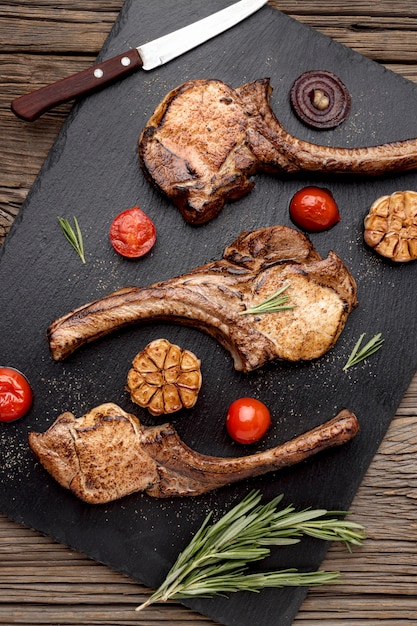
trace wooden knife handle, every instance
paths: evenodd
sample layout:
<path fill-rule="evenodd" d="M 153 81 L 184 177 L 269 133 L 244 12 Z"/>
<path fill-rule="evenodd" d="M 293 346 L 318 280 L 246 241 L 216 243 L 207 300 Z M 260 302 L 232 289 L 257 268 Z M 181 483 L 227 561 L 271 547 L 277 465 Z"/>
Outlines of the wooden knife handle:
<path fill-rule="evenodd" d="M 66 78 L 19 97 L 12 102 L 11 107 L 14 114 L 25 121 L 33 121 L 45 112 L 58 105 L 79 96 L 96 91 L 119 78 L 126 76 L 142 66 L 142 60 L 136 48 L 128 51 Z"/>

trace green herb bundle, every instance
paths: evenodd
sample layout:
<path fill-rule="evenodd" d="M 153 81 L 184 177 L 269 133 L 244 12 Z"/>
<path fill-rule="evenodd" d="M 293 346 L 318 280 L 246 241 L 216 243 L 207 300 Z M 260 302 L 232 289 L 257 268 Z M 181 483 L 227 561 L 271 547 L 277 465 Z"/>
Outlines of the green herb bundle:
<path fill-rule="evenodd" d="M 210 524 L 211 512 L 207 517 L 189 544 L 179 555 L 164 581 L 148 600 L 135 610 L 141 610 L 153 603 L 182 598 L 205 597 L 244 590 L 256 592 L 266 587 L 303 586 L 319 585 L 336 581 L 341 575 L 337 572 L 316 571 L 312 572 L 300 572 L 294 568 L 272 572 L 250 573 L 247 564 L 264 559 L 270 555 L 270 546 L 279 546 L 295 544 L 305 535 L 328 541 L 343 541 L 349 548 L 350 544 L 360 545 L 365 536 L 363 526 L 339 518 L 344 512 L 329 512 L 323 509 L 305 509 L 297 513 L 292 505 L 282 509 L 277 508 L 283 497 L 279 496 L 266 504 L 260 504 L 261 496 L 258 491 L 252 491 L 217 522 Z"/>

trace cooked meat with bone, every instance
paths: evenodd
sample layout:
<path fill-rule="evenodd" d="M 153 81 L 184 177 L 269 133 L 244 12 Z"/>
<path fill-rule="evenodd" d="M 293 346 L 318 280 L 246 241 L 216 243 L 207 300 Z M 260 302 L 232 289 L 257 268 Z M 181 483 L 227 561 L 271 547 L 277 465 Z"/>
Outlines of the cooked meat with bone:
<path fill-rule="evenodd" d="M 343 410 L 331 420 L 277 447 L 247 456 L 232 458 L 223 458 L 204 455 L 192 450 L 183 442 L 170 424 L 150 427 L 143 426 L 136 417 L 127 413 L 113 403 L 107 403 L 93 409 L 78 419 L 70 412 L 63 413 L 45 433 L 29 432 L 29 445 L 39 461 L 60 485 L 70 490 L 80 499 L 93 504 L 106 503 L 135 492 L 144 491 L 149 495 L 160 498 L 175 496 L 195 496 L 250 477 L 256 476 L 298 463 L 327 448 L 343 444 L 355 436 L 359 428 L 357 418 L 347 410 Z"/>
<path fill-rule="evenodd" d="M 413 139 L 371 147 L 353 148 L 330 147 L 312 144 L 290 135 L 276 118 L 269 101 L 272 90 L 268 79 L 254 81 L 235 89 L 219 80 L 206 79 L 189 81 L 170 91 L 157 107 L 139 137 L 139 158 L 142 169 L 147 179 L 176 205 L 187 222 L 197 224 L 206 222 L 217 216 L 227 201 L 239 198 L 250 192 L 254 185 L 252 176 L 258 172 L 267 172 L 275 174 L 300 172 L 342 173 L 366 175 L 377 175 L 388 172 L 417 169 L 417 139 Z"/>
<path fill-rule="evenodd" d="M 130 324 L 152 320 L 168 320 L 194 326 L 216 338 L 232 355 L 236 370 L 251 371 L 276 358 L 294 361 L 315 359 L 329 350 L 336 342 L 352 309 L 357 305 L 356 284 L 349 271 L 338 256 L 332 250 L 325 259 L 321 259 L 308 238 L 296 230 L 283 226 L 274 226 L 241 234 L 224 252 L 223 258 L 192 270 L 187 274 L 154 284 L 146 288 L 127 287 L 74 310 L 51 324 L 48 330 L 49 344 L 54 360 L 63 360 L 81 345 Z M 294 308 L 273 313 L 241 315 L 243 311 L 261 302 L 287 284 L 285 293 Z"/>

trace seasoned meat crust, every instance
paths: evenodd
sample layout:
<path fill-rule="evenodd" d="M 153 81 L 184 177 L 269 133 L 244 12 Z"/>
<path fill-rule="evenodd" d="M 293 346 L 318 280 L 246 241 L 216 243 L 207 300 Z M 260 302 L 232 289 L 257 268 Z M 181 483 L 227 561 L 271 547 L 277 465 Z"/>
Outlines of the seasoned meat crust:
<path fill-rule="evenodd" d="M 106 403 L 93 409 L 78 419 L 70 412 L 63 413 L 45 433 L 29 432 L 29 445 L 40 462 L 59 484 L 86 502 L 94 504 L 103 504 L 135 492 L 145 491 L 148 495 L 160 498 L 176 496 L 195 496 L 244 479 L 296 464 L 329 447 L 342 445 L 353 438 L 359 430 L 359 424 L 354 414 L 344 409 L 331 420 L 277 447 L 247 456 L 232 458 L 215 457 L 201 454 L 191 449 L 183 442 L 170 424 L 150 427 L 143 426 L 136 417 L 124 411 L 114 403 Z"/>
<path fill-rule="evenodd" d="M 222 209 L 226 202 L 240 198 L 249 193 L 255 184 L 252 176 L 258 172 L 278 174 L 302 171 L 367 175 L 376 175 L 394 171 L 403 171 L 417 168 L 417 139 L 361 148 L 343 148 L 322 146 L 303 141 L 289 134 L 278 121 L 270 105 L 271 88 L 268 78 L 254 81 L 235 89 L 219 80 L 202 79 L 185 82 L 169 92 L 156 108 L 140 135 L 138 145 L 140 165 L 147 179 L 177 206 L 186 222 L 194 224 L 202 224 L 214 218 Z"/>
<path fill-rule="evenodd" d="M 319 255 L 308 238 L 296 230 L 283 226 L 276 226 L 243 233 L 225 250 L 221 259 L 196 268 L 181 276 L 157 283 L 145 288 L 127 287 L 74 310 L 52 323 L 48 330 L 49 345 L 54 360 L 62 360 L 83 344 L 129 324 L 159 319 L 182 323 L 199 328 L 216 338 L 232 355 L 236 369 L 245 372 L 253 370 L 274 359 L 294 361 L 315 359 L 327 352 L 336 342 L 344 327 L 349 314 L 357 305 L 355 281 L 341 259 L 332 250 L 324 260 Z M 270 296 L 283 286 L 288 286 L 285 292 L 293 309 L 259 315 L 241 313 Z"/>

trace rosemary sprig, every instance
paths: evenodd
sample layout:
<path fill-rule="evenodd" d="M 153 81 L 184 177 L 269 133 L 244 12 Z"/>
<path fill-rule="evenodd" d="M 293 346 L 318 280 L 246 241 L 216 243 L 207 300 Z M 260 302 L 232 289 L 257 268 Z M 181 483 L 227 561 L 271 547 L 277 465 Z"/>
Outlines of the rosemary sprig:
<path fill-rule="evenodd" d="M 384 340 L 382 337 L 381 333 L 376 334 L 368 343 L 360 349 L 361 344 L 364 337 L 366 333 L 362 333 L 359 338 L 354 347 L 346 363 L 343 368 L 343 371 L 345 371 L 363 360 L 367 358 L 381 348 Z"/>
<path fill-rule="evenodd" d="M 288 309 L 293 309 L 295 305 L 286 305 L 290 297 L 286 295 L 282 296 L 281 294 L 289 287 L 290 287 L 290 283 L 288 283 L 282 287 L 275 292 L 270 296 L 258 304 L 239 312 L 240 315 L 255 314 L 253 315 L 268 313 L 272 313 Z"/>
<path fill-rule="evenodd" d="M 86 263 L 84 254 L 84 250 L 82 234 L 76 217 L 74 217 L 75 232 L 67 219 L 60 217 L 57 218 L 63 232 L 66 238 L 71 245 L 80 257 L 82 261 L 82 263 Z"/>
<path fill-rule="evenodd" d="M 283 496 L 278 496 L 265 505 L 260 504 L 261 496 L 259 491 L 252 491 L 217 522 L 210 524 L 211 512 L 186 548 L 182 551 L 161 585 L 136 611 L 141 610 L 153 603 L 182 598 L 205 597 L 244 590 L 256 592 L 266 587 L 303 586 L 319 585 L 336 581 L 340 576 L 338 572 L 300 572 L 294 568 L 271 572 L 248 573 L 247 564 L 264 559 L 270 554 L 270 545 L 287 545 L 297 543 L 304 534 L 328 541 L 333 540 L 343 541 L 346 545 L 353 544 L 360 545 L 365 536 L 364 529 L 361 525 L 333 517 L 345 512 L 329 512 L 323 509 L 306 509 L 297 513 L 292 505 L 280 510 L 278 506 Z"/>

